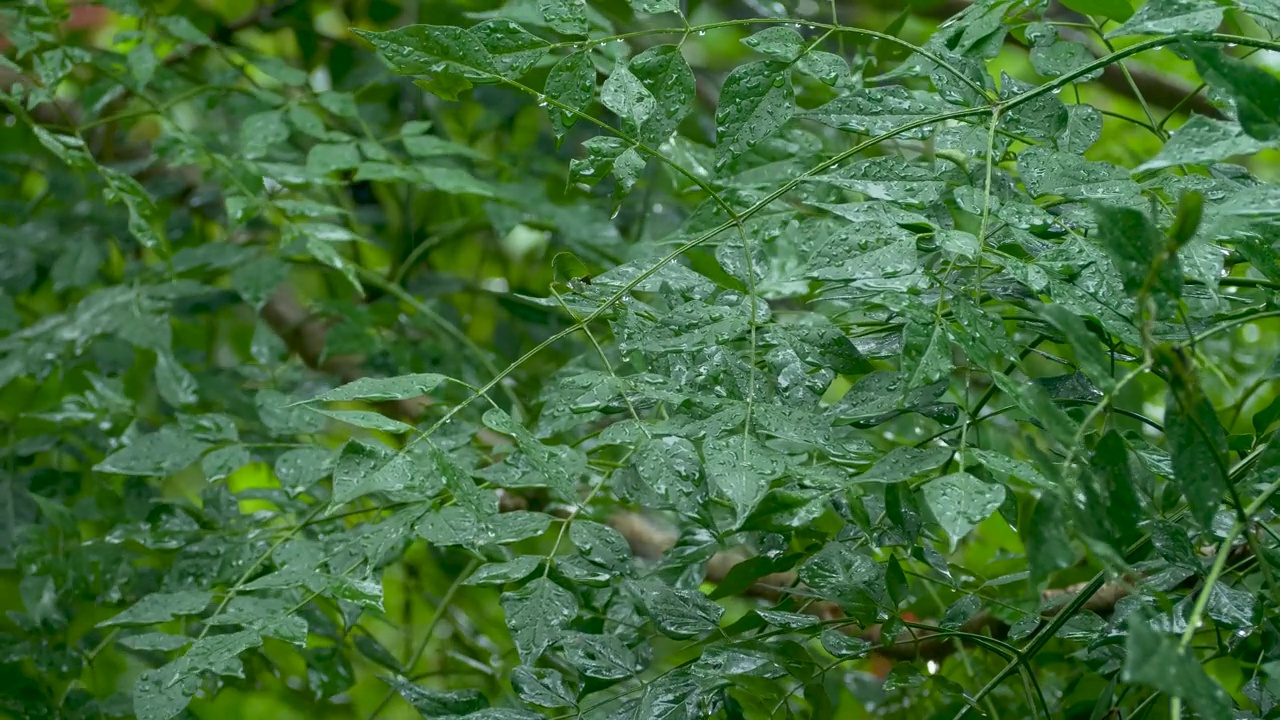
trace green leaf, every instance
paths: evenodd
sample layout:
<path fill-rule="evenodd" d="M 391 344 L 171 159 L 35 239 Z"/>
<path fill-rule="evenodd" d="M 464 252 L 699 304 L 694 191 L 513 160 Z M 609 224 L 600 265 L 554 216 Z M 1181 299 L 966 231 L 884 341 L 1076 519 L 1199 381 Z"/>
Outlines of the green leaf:
<path fill-rule="evenodd" d="M 1172 135 L 1155 157 L 1139 166 L 1138 171 L 1155 170 L 1185 164 L 1210 165 L 1239 156 L 1250 156 L 1275 144 L 1253 138 L 1237 123 L 1195 115 Z"/>
<path fill-rule="evenodd" d="M 191 20 L 183 16 L 172 15 L 174 16 L 164 16 L 157 18 L 159 25 L 176 38 L 182 41 L 203 46 L 208 46 L 214 44 L 209 36 L 194 25 Z"/>
<path fill-rule="evenodd" d="M 584 454 L 575 448 L 563 446 L 548 446 L 541 443 L 522 425 L 517 422 L 501 409 L 492 408 L 483 415 L 484 424 L 494 430 L 513 437 L 522 454 L 543 477 L 543 486 L 553 489 L 564 498 L 573 498 L 577 481 L 586 470 L 587 460 Z"/>
<path fill-rule="evenodd" d="M 1164 237 L 1141 210 L 1117 207 L 1094 203 L 1093 208 L 1098 224 L 1098 240 L 1119 272 L 1126 292 L 1135 297 L 1147 292 L 1159 292 L 1175 298 L 1181 297 L 1182 273 L 1177 255 L 1168 253 Z"/>
<path fill-rule="evenodd" d="M 434 167 L 423 168 L 422 181 L 425 185 L 440 192 L 452 195 L 472 195 L 486 197 L 497 197 L 498 193 L 493 186 L 475 177 L 468 172 L 456 168 Z"/>
<path fill-rule="evenodd" d="M 1026 549 L 1029 572 L 1032 584 L 1038 589 L 1056 571 L 1070 567 L 1076 563 L 1076 552 L 1071 546 L 1067 531 L 1068 523 L 1059 498 L 1051 492 L 1045 492 L 1035 502 L 1028 522 L 1019 526 L 1020 534 Z"/>
<path fill-rule="evenodd" d="M 203 590 L 184 590 L 170 593 L 152 593 L 142 598 L 129 608 L 113 617 L 98 624 L 99 628 L 122 625 L 150 625 L 169 621 L 178 616 L 195 615 L 203 612 L 212 600 L 212 594 Z"/>
<path fill-rule="evenodd" d="M 722 87 L 716 115 L 716 166 L 723 166 L 775 133 L 790 120 L 795 111 L 794 92 L 785 66 L 776 62 L 762 61 L 738 66 L 727 77 Z"/>
<path fill-rule="evenodd" d="M 658 14 L 670 12 L 680 12 L 680 5 L 678 0 L 629 0 L 631 6 L 636 12 L 648 14 Z"/>
<path fill-rule="evenodd" d="M 857 476 L 855 481 L 859 483 L 894 483 L 920 476 L 932 471 L 950 460 L 954 453 L 953 449 L 936 447 L 919 448 L 908 446 L 899 446 L 892 449 L 878 460 L 865 472 Z"/>
<path fill-rule="evenodd" d="M 953 109 L 933 94 L 912 91 L 899 84 L 880 88 L 856 88 L 817 108 L 801 112 L 799 117 L 811 119 L 840 130 L 873 136 L 891 131 L 899 127 Z M 932 135 L 932 126 L 923 126 L 902 134 L 903 137 L 923 138 Z"/>
<path fill-rule="evenodd" d="M 235 445 L 226 447 L 214 449 L 202 458 L 201 467 L 207 481 L 212 482 L 222 479 L 244 466 L 250 463 L 252 459 L 248 449 L 241 445 Z"/>
<path fill-rule="evenodd" d="M 962 347 L 969 359 L 983 369 L 999 369 L 1008 364 L 1018 362 L 1018 353 L 1001 317 L 997 313 L 988 312 L 964 296 L 956 296 L 951 299 L 951 309 L 960 327 L 958 332 L 948 327 L 952 340 Z"/>
<path fill-rule="evenodd" d="M 156 432 L 140 436 L 93 467 L 98 472 L 132 475 L 164 477 L 190 466 L 211 446 L 198 440 L 175 426 L 165 426 Z"/>
<path fill-rule="evenodd" d="M 356 143 L 337 143 L 335 144 L 318 144 L 312 147 L 308 153 L 306 161 L 306 166 L 308 170 L 318 175 L 325 175 L 337 171 L 352 170 L 361 164 L 361 156 Z"/>
<path fill-rule="evenodd" d="M 719 495 L 725 498 L 733 508 L 735 520 L 728 529 L 735 529 L 741 525 L 757 506 L 769 487 L 770 482 L 781 473 L 781 468 L 774 458 L 766 454 L 749 435 L 725 435 L 708 441 L 704 447 L 706 477 Z"/>
<path fill-rule="evenodd" d="M 486 534 L 485 521 L 467 508 L 451 505 L 423 515 L 415 527 L 415 532 L 432 546 L 478 546 L 484 544 L 482 539 Z"/>
<path fill-rule="evenodd" d="M 333 493 L 330 503 L 330 511 L 361 497 L 374 493 L 383 493 L 394 499 L 417 499 L 435 494 L 439 487 L 437 482 L 428 479 L 427 474 L 407 452 L 394 452 L 381 445 L 376 445 L 357 440 L 350 440 L 345 444 L 333 470 Z"/>
<path fill-rule="evenodd" d="M 577 602 L 570 592 L 544 577 L 536 579 L 517 591 L 505 593 L 501 596 L 501 605 L 505 614 L 506 622 L 523 663 L 530 664 L 543 654 L 546 649 L 563 638 L 567 624 L 577 614 Z"/>
<path fill-rule="evenodd" d="M 842 169 L 816 176 L 814 180 L 861 193 L 873 199 L 882 200 L 908 207 L 925 207 L 939 201 L 957 179 L 957 175 L 942 168 L 912 163 L 899 156 L 884 156 L 864 159 L 848 164 Z"/>
<path fill-rule="evenodd" d="M 1045 304 L 1038 308 L 1039 313 L 1063 333 L 1075 356 L 1077 367 L 1104 393 L 1111 393 L 1116 385 L 1111 363 L 1103 349 L 1098 336 L 1089 331 L 1082 318 L 1061 305 Z"/>
<path fill-rule="evenodd" d="M 697 590 L 679 589 L 668 586 L 655 579 L 649 579 L 643 582 L 631 584 L 641 608 L 662 634 L 677 639 L 690 638 L 717 630 L 725 609 Z"/>
<path fill-rule="evenodd" d="M 1070 117 L 1066 107 L 1055 94 L 1042 94 L 1027 102 L 1023 103 L 1001 115 L 1002 125 L 1010 131 L 1021 136 L 1049 142 L 1053 141 L 1068 128 Z M 1020 82 L 1002 71 L 999 96 L 1003 101 L 1020 96 L 1035 89 L 1034 85 Z"/>
<path fill-rule="evenodd" d="M 395 434 L 399 434 L 415 431 L 413 426 L 375 412 L 355 410 L 333 410 L 311 407 L 312 411 L 347 424 L 367 429 Z"/>
<path fill-rule="evenodd" d="M 769 27 L 743 39 L 741 43 L 772 60 L 788 64 L 796 61 L 805 50 L 805 40 L 795 29 L 782 25 L 778 25 Z"/>
<path fill-rule="evenodd" d="M 568 55 L 560 60 L 549 72 L 544 87 L 546 97 L 554 100 L 562 105 L 579 113 L 587 113 L 595 96 L 596 86 L 596 69 L 588 51 L 584 50 Z M 561 140 L 578 119 L 577 114 L 552 106 L 548 106 L 548 113 L 557 141 Z"/>
<path fill-rule="evenodd" d="M 696 484 L 701 473 L 702 463 L 696 448 L 685 438 L 668 436 L 642 440 L 631 457 L 631 463 L 638 480 L 637 494 L 642 493 L 643 501 L 664 508 L 685 507 L 697 492 Z"/>
<path fill-rule="evenodd" d="M 653 95 L 630 70 L 625 61 L 619 60 L 601 87 L 600 97 L 603 105 L 632 127 L 639 127 L 656 111 L 657 103 Z"/>
<path fill-rule="evenodd" d="M 198 399 L 196 394 L 197 386 L 195 378 L 168 352 L 158 352 L 155 370 L 155 377 L 157 389 L 164 400 L 171 405 L 179 407 L 195 403 Z"/>
<path fill-rule="evenodd" d="M 1029 58 L 1037 73 L 1046 77 L 1059 77 L 1073 73 L 1096 59 L 1088 47 L 1079 42 L 1057 40 L 1050 43 L 1034 46 L 1029 53 Z M 1095 79 L 1101 75 L 1101 69 L 1079 76 L 1078 81 L 1083 82 Z"/>
<path fill-rule="evenodd" d="M 1121 674 L 1123 682 L 1144 685 L 1171 696 L 1183 698 L 1199 717 L 1209 720 L 1229 720 L 1233 717 L 1231 700 L 1219 684 L 1207 674 L 1197 658 L 1181 650 L 1175 640 L 1154 630 L 1139 612 L 1127 617 L 1126 626 L 1128 631 L 1124 664 Z"/>
<path fill-rule="evenodd" d="M 344 402 L 355 401 L 380 402 L 400 400 L 419 397 L 427 395 L 447 379 L 444 375 L 432 373 L 418 373 L 385 378 L 365 377 L 320 394 L 304 402 Z"/>
<path fill-rule="evenodd" d="M 576 706 L 576 693 L 569 690 L 561 673 L 552 668 L 534 668 L 527 665 L 520 665 L 511 672 L 511 685 L 520 698 L 527 702 L 544 707 L 553 708 Z"/>
<path fill-rule="evenodd" d="M 637 139 L 656 148 L 668 139 L 693 108 L 696 94 L 696 80 L 692 70 L 682 54 L 679 45 L 656 45 L 634 57 L 629 64 L 630 73 L 648 92 L 654 100 L 655 107 L 645 120 L 639 124 Z"/>
<path fill-rule="evenodd" d="M 1237 118 L 1246 135 L 1258 141 L 1269 143 L 1280 140 L 1280 79 L 1269 71 L 1228 55 L 1216 49 L 1183 42 L 1180 47 L 1189 55 L 1196 65 L 1197 71 L 1206 82 L 1231 96 L 1235 104 Z"/>
<path fill-rule="evenodd" d="M 1134 181 L 1128 171 L 1104 162 L 1091 162 L 1077 155 L 1036 146 L 1020 152 L 1017 162 L 1020 178 L 1031 196 L 1037 198 L 1055 195 L 1074 200 L 1102 201 L 1121 205 L 1142 206 L 1140 186 Z"/>
<path fill-rule="evenodd" d="M 53 280 L 55 292 L 61 292 L 71 288 L 80 288 L 88 286 L 97 277 L 99 268 L 105 259 L 101 247 L 97 242 L 81 241 L 72 244 L 68 251 L 58 256 L 51 269 L 50 275 Z"/>
<path fill-rule="evenodd" d="M 231 285 L 255 311 L 260 311 L 288 275 L 288 265 L 273 256 L 265 256 L 238 267 L 231 277 Z"/>
<path fill-rule="evenodd" d="M 1234 588 L 1219 582 L 1213 586 L 1206 609 L 1207 614 L 1218 624 L 1227 628 L 1250 630 L 1257 625 L 1258 603 L 1254 593 Z"/>
<path fill-rule="evenodd" d="M 401 139 L 408 153 L 416 157 L 427 158 L 454 156 L 463 156 L 478 159 L 482 159 L 483 155 L 468 146 L 453 142 L 434 135 L 404 135 Z M 395 180 L 394 174 L 388 179 Z"/>
<path fill-rule="evenodd" d="M 634 653 L 616 636 L 573 633 L 563 643 L 566 658 L 577 671 L 589 677 L 607 680 L 619 680 L 635 676 L 639 670 L 640 666 Z"/>
<path fill-rule="evenodd" d="M 1062 5 L 1084 15 L 1098 15 L 1119 22 L 1123 22 L 1132 16 L 1133 11 L 1128 1 L 1118 2 L 1114 0 L 1062 0 Z"/>
<path fill-rule="evenodd" d="M 478 38 L 465 29 L 447 26 L 414 25 L 384 32 L 375 32 L 358 29 L 351 31 L 372 43 L 382 57 L 400 74 L 422 76 L 427 89 L 446 100 L 456 100 L 459 92 L 469 89 L 472 81 L 489 80 L 501 76 L 498 64 Z"/>
<path fill-rule="evenodd" d="M 1171 387 L 1166 404 L 1164 431 L 1168 442 L 1174 476 L 1186 497 L 1193 516 L 1206 528 L 1211 526 L 1222 495 L 1231 486 L 1226 474 L 1227 451 L 1226 434 L 1213 407 L 1194 382 L 1191 376 L 1174 375 L 1168 379 Z"/>
<path fill-rule="evenodd" d="M 139 87 L 144 87 L 150 82 L 159 66 L 159 62 L 154 49 L 149 43 L 142 42 L 130 49 L 126 56 L 126 61 L 130 71 Z"/>
<path fill-rule="evenodd" d="M 816 554 L 803 564 L 799 570 L 799 578 L 823 597 L 837 602 L 854 617 L 874 616 L 885 595 L 885 570 L 883 566 L 857 548 L 856 544 L 847 541 L 828 543 Z"/>
<path fill-rule="evenodd" d="M 487 707 L 488 703 L 484 696 L 474 689 L 444 691 L 428 688 L 413 682 L 402 676 L 383 676 L 382 679 L 425 717 L 461 716 L 478 711 Z"/>
<path fill-rule="evenodd" d="M 290 614 L 291 604 L 279 599 L 244 595 L 236 595 L 221 612 L 209 620 L 210 625 L 239 625 L 265 636 L 277 638 L 305 648 L 308 632 L 307 622 L 301 617 Z"/>
<path fill-rule="evenodd" d="M 987 483 L 965 472 L 956 472 L 926 483 L 923 487 L 924 499 L 954 544 L 965 537 L 972 529 L 989 517 L 1003 504 L 1006 493 L 1003 485 Z"/>
<path fill-rule="evenodd" d="M 874 647 L 864 639 L 850 636 L 836 630 L 823 630 L 820 636 L 820 640 L 823 648 L 837 658 L 846 659 L 865 657 Z"/>
<path fill-rule="evenodd" d="M 469 473 L 433 442 L 428 439 L 424 441 L 427 457 L 435 467 L 436 474 L 443 482 L 444 486 L 452 495 L 455 501 L 482 517 L 495 513 L 497 509 L 497 500 L 492 492 L 481 490 L 475 483 Z"/>
<path fill-rule="evenodd" d="M 613 528 L 587 520 L 575 520 L 570 527 L 570 539 L 588 561 L 612 572 L 622 574 L 629 572 L 632 561 L 631 551 L 626 539 Z"/>
<path fill-rule="evenodd" d="M 755 584 L 757 580 L 774 572 L 780 572 L 791 568 L 796 563 L 796 556 L 792 555 L 775 558 L 757 554 L 733 565 L 708 596 L 713 601 L 742 594 Z M 766 621 L 775 624 L 767 617 L 762 614 Z"/>
<path fill-rule="evenodd" d="M 120 638 L 117 642 L 126 648 L 143 651 L 151 651 L 168 652 L 179 649 L 192 642 L 192 638 L 159 632 L 149 632 Z"/>
<path fill-rule="evenodd" d="M 1108 544 L 1118 558 L 1139 535 L 1138 523 L 1146 514 L 1138 497 L 1128 448 L 1123 439 L 1115 430 L 1110 430 L 1098 441 L 1090 462 L 1090 470 L 1081 476 L 1083 503 L 1077 519 L 1087 534 Z"/>
<path fill-rule="evenodd" d="M 168 720 L 176 716 L 184 710 L 199 687 L 199 678 L 191 675 L 179 675 L 174 667 L 174 662 L 159 669 L 143 671 L 136 681 L 133 696 L 133 711 L 139 720 Z"/>
<path fill-rule="evenodd" d="M 470 33 L 478 39 L 489 53 L 499 74 L 509 78 L 517 78 L 525 74 L 545 56 L 550 49 L 550 44 L 527 31 L 515 22 L 501 18 L 495 18 L 478 24 L 469 28 Z"/>
<path fill-rule="evenodd" d="M 273 468 L 275 474 L 287 492 L 295 494 L 310 487 L 329 474 L 335 463 L 334 453 L 330 449 L 319 447 L 306 447 L 287 450 L 275 460 Z"/>
<path fill-rule="evenodd" d="M 916 297 L 911 297 L 903 308 L 907 320 L 903 327 L 903 340 L 901 362 L 905 381 L 902 388 L 904 395 L 916 389 L 930 385 L 944 378 L 953 368 L 947 325 L 935 314 L 934 310 L 917 301 Z"/>
<path fill-rule="evenodd" d="M 539 566 L 544 558 L 538 556 L 522 555 L 505 562 L 489 563 L 481 566 L 465 581 L 465 585 L 484 585 L 495 584 L 500 585 L 513 582 L 517 582 L 531 575 Z"/>
<path fill-rule="evenodd" d="M 275 390 L 262 390 L 256 395 L 255 402 L 259 416 L 265 426 L 274 433 L 282 435 L 307 434 L 318 432 L 324 428 L 324 422 L 321 417 L 307 408 L 296 407 L 291 398 Z"/>
<path fill-rule="evenodd" d="M 585 0 L 538 0 L 538 6 L 545 21 L 558 32 L 571 35 L 586 35 L 588 30 Z"/>
<path fill-rule="evenodd" d="M 1149 0 L 1121 26 L 1109 33 L 1107 38 L 1138 34 L 1161 35 L 1191 32 L 1214 32 L 1222 22 L 1224 6 L 1214 0 Z"/>

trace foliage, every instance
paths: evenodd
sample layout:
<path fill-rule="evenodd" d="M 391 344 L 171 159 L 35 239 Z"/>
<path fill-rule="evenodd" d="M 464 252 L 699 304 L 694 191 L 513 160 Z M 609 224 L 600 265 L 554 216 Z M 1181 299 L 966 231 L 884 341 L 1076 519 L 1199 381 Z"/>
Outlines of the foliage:
<path fill-rule="evenodd" d="M 1275 717 L 1280 687 L 1276 513 L 1280 508 L 1279 187 L 1273 183 L 1280 142 L 1279 7 L 1273 0 L 1147 0 L 1144 4 L 978 0 L 938 25 L 888 4 L 745 3 L 764 18 L 673 0 L 518 0 L 508 3 L 105 3 L 105 9 L 32 0 L 5 8 L 0 268 L 0 420 L 3 424 L 1 710 L 13 717 L 285 717 L 648 718 Z M 1147 100 L 1151 80 L 1203 79 L 1165 107 Z"/>

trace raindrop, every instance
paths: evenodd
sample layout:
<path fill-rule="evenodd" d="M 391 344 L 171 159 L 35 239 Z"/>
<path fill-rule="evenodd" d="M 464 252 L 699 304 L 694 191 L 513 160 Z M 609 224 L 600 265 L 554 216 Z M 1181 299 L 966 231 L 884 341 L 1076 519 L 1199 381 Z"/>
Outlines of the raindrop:
<path fill-rule="evenodd" d="M 700 37 L 702 37 L 706 35 L 706 31 L 705 30 L 701 30 L 696 34 Z"/>

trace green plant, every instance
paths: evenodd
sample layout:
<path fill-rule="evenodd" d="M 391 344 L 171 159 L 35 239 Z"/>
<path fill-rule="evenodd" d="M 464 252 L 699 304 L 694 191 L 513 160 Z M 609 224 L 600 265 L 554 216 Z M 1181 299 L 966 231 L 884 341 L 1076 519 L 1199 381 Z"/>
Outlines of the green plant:
<path fill-rule="evenodd" d="M 30 0 L 3 12 L 0 282 L 0 559 L 8 614 L 0 630 L 0 708 L 14 717 L 392 717 L 618 717 L 1273 718 L 1280 672 L 1275 515 L 1280 485 L 1279 190 L 1273 182 L 1280 136 L 1280 81 L 1273 71 L 1280 6 L 1271 0 L 1148 0 L 1145 4 L 979 0 L 938 26 L 885 2 L 868 9 L 809 2 L 764 18 L 667 0 L 464 3 L 105 3 L 110 15 Z"/>

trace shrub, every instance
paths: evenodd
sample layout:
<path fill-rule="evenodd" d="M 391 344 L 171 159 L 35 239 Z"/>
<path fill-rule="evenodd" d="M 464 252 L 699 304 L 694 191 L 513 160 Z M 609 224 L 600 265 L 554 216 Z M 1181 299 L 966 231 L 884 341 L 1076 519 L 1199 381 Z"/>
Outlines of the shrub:
<path fill-rule="evenodd" d="M 0 558 L 7 614 L 0 637 L 0 706 L 13 717 L 284 717 L 651 718 L 1274 717 L 1280 669 L 1276 606 L 1280 289 L 1279 80 L 1274 72 L 1280 9 L 1272 0 L 1147 0 L 1146 4 L 980 0 L 943 19 L 889 4 L 782 3 L 704 4 L 661 0 L 480 3 L 167 3 L 164 11 L 130 0 L 89 9 L 31 0 L 5 9 L 0 268 Z"/>

